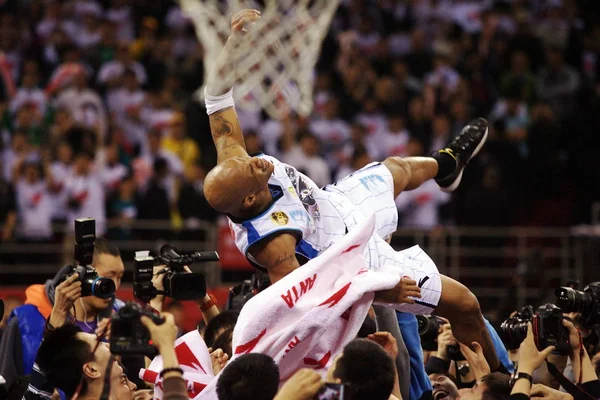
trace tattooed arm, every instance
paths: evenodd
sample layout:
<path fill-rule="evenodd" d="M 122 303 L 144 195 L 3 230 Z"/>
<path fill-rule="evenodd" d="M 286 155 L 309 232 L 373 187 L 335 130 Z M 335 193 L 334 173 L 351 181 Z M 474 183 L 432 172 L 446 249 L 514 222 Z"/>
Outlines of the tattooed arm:
<path fill-rule="evenodd" d="M 219 96 L 228 92 L 235 82 L 236 72 L 236 61 L 233 55 L 236 46 L 244 45 L 239 39 L 245 34 L 245 26 L 261 18 L 259 11 L 248 9 L 244 9 L 232 16 L 231 25 L 232 32 L 214 65 L 206 86 L 206 94 L 213 96 Z M 219 163 L 231 157 L 247 156 L 243 135 L 234 106 L 217 111 L 209 116 L 212 137 L 216 147 Z"/>
<path fill-rule="evenodd" d="M 293 235 L 289 233 L 280 233 L 275 236 L 271 236 L 256 244 L 250 249 L 250 253 L 255 260 L 262 266 L 267 269 L 271 282 L 274 283 L 281 279 L 294 270 L 301 266 L 296 258 L 295 249 L 297 242 L 297 238 Z"/>
<path fill-rule="evenodd" d="M 216 147 L 218 159 L 218 164 L 229 158 L 248 155 L 246 151 L 243 134 L 234 108 L 230 107 L 210 115 L 209 118 L 212 137 Z"/>

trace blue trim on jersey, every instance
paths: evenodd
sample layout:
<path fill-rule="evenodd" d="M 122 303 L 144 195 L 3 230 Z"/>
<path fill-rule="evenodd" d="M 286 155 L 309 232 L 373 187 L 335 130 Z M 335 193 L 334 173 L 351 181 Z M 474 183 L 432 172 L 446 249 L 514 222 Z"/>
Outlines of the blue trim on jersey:
<path fill-rule="evenodd" d="M 309 259 L 312 259 L 316 257 L 319 253 L 315 248 L 302 238 L 298 243 L 296 247 L 296 251 Z"/>
<path fill-rule="evenodd" d="M 259 236 L 257 231 L 250 222 L 247 221 L 241 224 L 247 229 L 250 227 L 250 230 L 248 230 L 248 243 L 244 250 L 244 254 L 247 254 L 248 249 L 254 244 L 259 241 L 274 234 L 278 232 L 286 231 L 293 233 L 299 232 L 301 238 L 303 236 L 302 229 L 292 227 L 280 228 L 270 231 L 263 236 Z M 252 231 L 252 237 L 250 236 Z M 254 239 L 251 242 L 251 238 Z"/>
<path fill-rule="evenodd" d="M 253 226 L 249 221 L 242 222 L 242 226 L 247 230 L 248 240 L 249 243 L 253 243 L 260 239 L 260 236 L 256 230 Z"/>

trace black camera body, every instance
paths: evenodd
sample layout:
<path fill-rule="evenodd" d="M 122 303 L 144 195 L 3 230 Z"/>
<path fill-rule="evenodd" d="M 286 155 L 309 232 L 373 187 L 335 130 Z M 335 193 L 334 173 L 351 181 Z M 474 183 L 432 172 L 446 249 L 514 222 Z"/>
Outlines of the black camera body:
<path fill-rule="evenodd" d="M 591 329 L 600 324 L 600 282 L 593 282 L 587 286 L 581 291 L 568 287 L 563 287 L 556 289 L 555 294 L 557 301 L 557 305 L 565 312 L 577 312 L 581 314 L 578 322 L 585 328 Z"/>
<path fill-rule="evenodd" d="M 114 281 L 108 278 L 103 277 L 99 277 L 95 269 L 91 266 L 93 259 L 95 237 L 95 220 L 90 218 L 81 218 L 75 220 L 75 237 L 76 241 L 74 251 L 74 256 L 77 266 L 70 266 L 64 271 L 64 275 L 58 278 L 58 282 L 63 282 L 74 273 L 78 273 L 78 279 L 81 283 L 82 297 L 91 296 L 107 299 L 114 297 L 116 289 Z"/>
<path fill-rule="evenodd" d="M 149 357 L 157 356 L 158 352 L 154 346 L 148 330 L 141 322 L 141 317 L 144 316 L 151 318 L 154 323 L 158 325 L 164 323 L 164 319 L 134 302 L 128 302 L 125 306 L 120 309 L 112 316 L 111 321 L 110 351 L 114 354 L 128 354 L 145 355 Z"/>
<path fill-rule="evenodd" d="M 203 262 L 218 261 L 219 257 L 217 253 L 213 251 L 205 252 L 198 252 L 188 255 L 180 255 L 175 248 L 167 244 L 161 248 L 159 256 L 155 258 L 150 256 L 148 252 L 136 252 L 134 272 L 134 296 L 140 300 L 146 303 L 160 293 L 175 300 L 194 300 L 203 298 L 206 294 L 206 283 L 204 274 L 200 273 L 189 273 L 184 270 L 184 266 L 188 266 L 195 262 Z M 153 267 L 162 265 L 165 265 L 163 284 L 164 289 L 161 293 L 152 285 Z"/>
<path fill-rule="evenodd" d="M 438 347 L 437 339 L 440 327 L 446 323 L 444 320 L 437 316 L 433 315 L 416 315 L 418 326 L 418 330 L 420 337 L 423 350 L 430 351 L 436 351 Z M 450 345 L 447 350 L 448 354 L 448 358 L 454 361 L 459 361 L 464 360 L 464 356 L 457 345 Z"/>
<path fill-rule="evenodd" d="M 230 287 L 228 297 L 226 308 L 227 310 L 240 311 L 246 303 L 248 301 L 257 294 L 271 285 L 271 283 L 268 274 L 264 273 L 261 271 L 256 271 L 250 280 L 246 280 L 236 286 Z"/>
<path fill-rule="evenodd" d="M 549 346 L 556 346 L 554 353 L 564 355 L 570 354 L 571 350 L 569 339 L 569 331 L 562 325 L 563 317 L 563 312 L 560 308 L 553 304 L 544 304 L 534 312 L 532 306 L 527 306 L 517 312 L 515 316 L 509 318 L 501 324 L 499 333 L 505 344 L 510 351 L 518 348 L 527 335 L 527 324 L 531 321 L 534 338 L 537 347 L 540 351 Z"/>

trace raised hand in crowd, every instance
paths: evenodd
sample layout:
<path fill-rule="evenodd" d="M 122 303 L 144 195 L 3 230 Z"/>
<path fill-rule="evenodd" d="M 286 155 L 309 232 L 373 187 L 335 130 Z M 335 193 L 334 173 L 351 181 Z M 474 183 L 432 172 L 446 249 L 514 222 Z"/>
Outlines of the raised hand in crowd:
<path fill-rule="evenodd" d="M 216 375 L 224 368 L 227 363 L 229 359 L 228 354 L 224 353 L 222 349 L 217 349 L 213 351 L 212 348 L 208 348 L 210 355 L 214 374 Z"/>
<path fill-rule="evenodd" d="M 78 279 L 78 274 L 76 273 L 70 276 L 63 282 L 56 287 L 54 305 L 49 320 L 50 325 L 55 328 L 62 326 L 65 322 L 74 304 L 81 296 L 82 291 L 81 287 L 81 283 Z"/>
<path fill-rule="evenodd" d="M 530 393 L 530 397 L 533 399 L 556 400 L 573 400 L 573 396 L 568 393 L 562 392 L 558 390 L 549 387 L 545 385 L 538 384 L 534 384 L 531 389 Z"/>
<path fill-rule="evenodd" d="M 174 343 L 177 337 L 177 327 L 174 321 L 173 315 L 169 313 L 161 313 L 161 315 L 165 320 L 162 324 L 158 325 L 153 322 L 149 317 L 143 315 L 140 319 L 142 323 L 148 330 L 155 346 L 158 350 L 163 359 L 163 369 L 179 369 L 179 364 L 174 347 Z M 163 378 L 166 379 L 170 377 L 181 377 L 181 374 L 175 371 L 164 374 Z"/>
<path fill-rule="evenodd" d="M 403 303 L 414 304 L 415 302 L 414 298 L 421 298 L 421 291 L 417 284 L 417 282 L 409 278 L 403 277 L 395 287 L 391 289 L 376 292 L 375 297 L 375 302 L 388 303 L 394 303 L 398 304 Z"/>
<path fill-rule="evenodd" d="M 519 348 L 519 359 L 517 372 L 522 378 L 517 379 L 512 389 L 511 395 L 519 393 L 529 395 L 531 387 L 531 382 L 533 373 L 544 361 L 555 348 L 554 346 L 550 346 L 541 351 L 539 351 L 535 343 L 532 328 L 532 324 L 528 322 L 528 329 L 526 338 L 521 344 Z"/>
<path fill-rule="evenodd" d="M 311 369 L 300 369 L 280 388 L 274 400 L 311 400 L 319 390 L 323 384 L 321 376 L 315 371 Z"/>
<path fill-rule="evenodd" d="M 475 377 L 476 381 L 480 381 L 483 377 L 491 373 L 491 369 L 485 358 L 481 345 L 477 342 L 473 342 L 470 347 L 464 344 L 459 343 L 462 354 L 464 355 L 468 362 L 469 366 Z M 439 336 L 438 341 L 439 343 Z"/>
<path fill-rule="evenodd" d="M 368 335 L 367 339 L 376 343 L 380 345 L 390 357 L 394 362 L 398 356 L 399 351 L 397 341 L 391 333 L 387 332 L 376 332 L 376 333 Z M 391 394 L 397 398 L 401 398 L 400 386 L 398 373 L 396 369 L 394 384 L 394 386 Z"/>
<path fill-rule="evenodd" d="M 564 327 L 569 331 L 569 339 L 571 346 L 571 354 L 570 356 L 573 368 L 573 372 L 575 379 L 574 383 L 579 384 L 598 380 L 597 374 L 588 354 L 583 345 L 582 337 L 579 331 L 571 321 L 563 320 L 562 322 Z"/>

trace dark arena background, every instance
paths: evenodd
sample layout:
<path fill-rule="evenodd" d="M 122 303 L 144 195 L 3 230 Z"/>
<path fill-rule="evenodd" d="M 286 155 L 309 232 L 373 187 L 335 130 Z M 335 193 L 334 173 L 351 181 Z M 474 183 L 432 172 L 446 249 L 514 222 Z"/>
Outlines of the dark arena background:
<path fill-rule="evenodd" d="M 496 325 L 521 306 L 552 301 L 554 288 L 567 285 L 582 287 L 600 278 L 600 25 L 596 14 L 586 12 L 595 1 L 554 0 L 550 1 L 342 0 L 327 30 L 312 77 L 313 112 L 305 117 L 291 112 L 278 121 L 264 111 L 237 109 L 249 154 L 264 151 L 304 172 L 322 187 L 372 162 L 391 156 L 427 155 L 451 141 L 472 118 L 485 117 L 491 126 L 488 141 L 466 171 L 459 189 L 451 194 L 442 193 L 433 181 L 398 197 L 399 225 L 391 244 L 398 250 L 417 244 L 424 248 L 442 272 L 466 284 L 478 297 L 485 315 Z M 95 218 L 97 237 L 106 237 L 119 248 L 127 270 L 117 297 L 132 300 L 132 270 L 135 251 L 156 251 L 167 242 L 183 253 L 217 250 L 221 261 L 192 264 L 193 272 L 204 272 L 209 290 L 224 308 L 229 288 L 251 277 L 254 270 L 236 248 L 225 218 L 210 208 L 203 195 L 203 179 L 217 161 L 206 112 L 193 93 L 203 85 L 205 48 L 197 40 L 193 23 L 174 2 L 154 0 L 0 1 L 0 296 L 7 304 L 4 324 L 11 309 L 25 301 L 26 287 L 49 280 L 62 266 L 73 262 L 73 219 L 81 217 Z M 186 315 L 178 320 L 183 332 L 194 328 L 202 318 L 195 304 L 181 303 Z"/>

